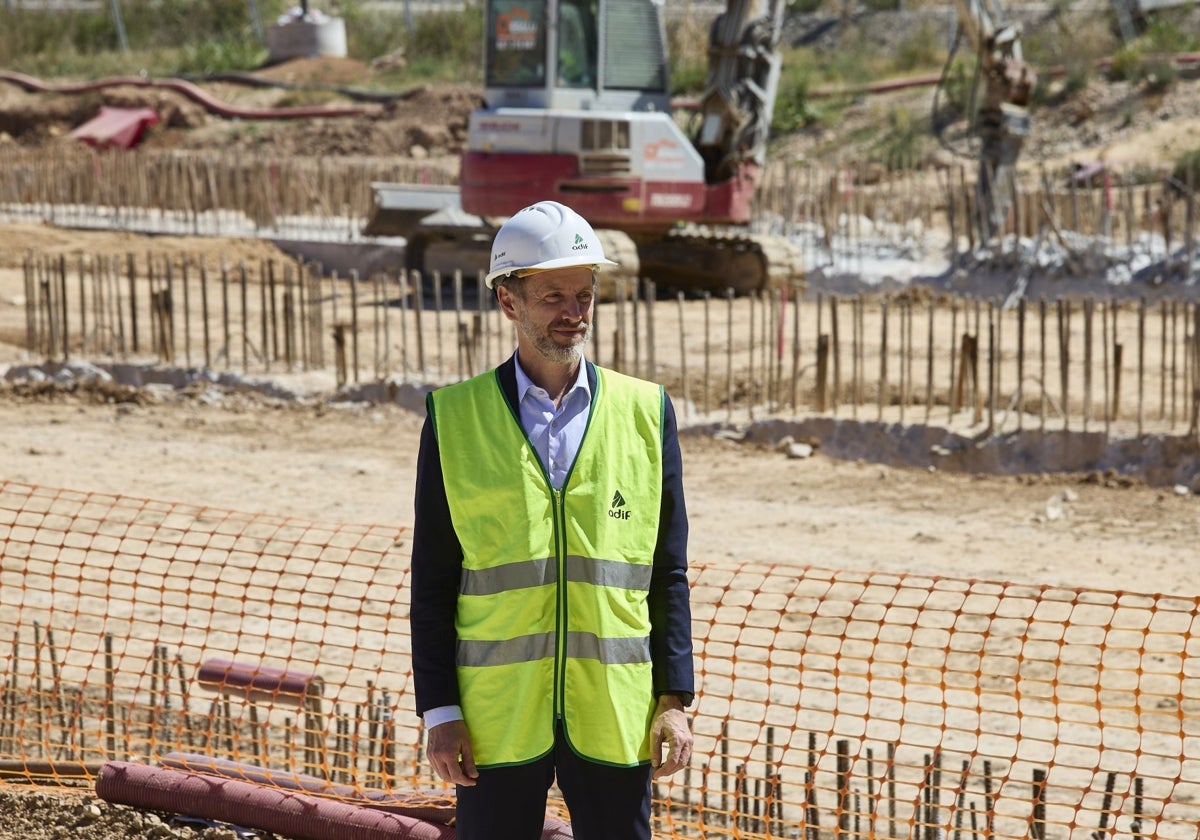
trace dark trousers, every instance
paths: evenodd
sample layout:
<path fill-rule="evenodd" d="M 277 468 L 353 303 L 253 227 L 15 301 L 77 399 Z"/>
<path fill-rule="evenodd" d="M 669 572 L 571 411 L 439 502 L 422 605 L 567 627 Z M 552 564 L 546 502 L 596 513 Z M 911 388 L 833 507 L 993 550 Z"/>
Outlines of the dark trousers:
<path fill-rule="evenodd" d="M 457 787 L 456 840 L 540 840 L 544 823 L 548 789 L 556 778 L 569 812 L 575 840 L 650 840 L 650 782 L 651 768 L 648 764 L 629 768 L 613 767 L 589 762 L 575 754 L 567 743 L 560 724 L 557 730 L 555 746 L 549 754 L 531 764 L 480 770 L 475 787 Z"/>

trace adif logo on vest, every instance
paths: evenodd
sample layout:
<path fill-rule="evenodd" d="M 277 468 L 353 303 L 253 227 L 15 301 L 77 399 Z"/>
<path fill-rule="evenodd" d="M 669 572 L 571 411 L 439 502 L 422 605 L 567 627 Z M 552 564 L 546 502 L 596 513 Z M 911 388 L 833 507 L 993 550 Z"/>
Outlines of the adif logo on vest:
<path fill-rule="evenodd" d="M 626 502 L 620 491 L 616 490 L 613 495 L 608 514 L 611 518 L 625 520 L 629 520 L 631 512 L 626 507 Z"/>

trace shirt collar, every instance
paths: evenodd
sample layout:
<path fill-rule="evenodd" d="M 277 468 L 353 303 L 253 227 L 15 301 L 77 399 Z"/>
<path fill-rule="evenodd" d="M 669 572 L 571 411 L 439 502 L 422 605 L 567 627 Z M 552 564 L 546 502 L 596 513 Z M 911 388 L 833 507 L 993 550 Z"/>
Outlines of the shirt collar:
<path fill-rule="evenodd" d="M 569 388 L 563 399 L 564 404 L 573 397 L 576 391 L 581 391 L 585 396 L 586 400 L 590 402 L 591 392 L 586 369 L 587 363 L 585 359 L 581 359 L 575 383 Z M 519 354 L 514 354 L 516 380 L 518 403 L 522 402 L 531 388 L 543 390 L 532 381 L 526 373 L 520 363 Z"/>

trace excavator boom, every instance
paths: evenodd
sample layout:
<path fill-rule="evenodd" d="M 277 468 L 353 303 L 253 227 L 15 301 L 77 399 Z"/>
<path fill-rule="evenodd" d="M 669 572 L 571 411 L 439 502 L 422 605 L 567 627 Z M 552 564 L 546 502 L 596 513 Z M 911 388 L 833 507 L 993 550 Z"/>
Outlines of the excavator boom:
<path fill-rule="evenodd" d="M 1030 132 L 1029 101 L 1036 79 L 1036 72 L 1023 60 L 1019 25 L 1004 24 L 1000 8 L 989 8 L 985 0 L 955 0 L 960 25 L 975 49 L 980 75 L 984 80 L 984 98 L 979 110 L 977 130 L 980 145 L 976 191 L 976 225 L 983 241 L 989 241 L 1005 228 L 1015 190 L 1016 163 L 1025 139 Z"/>

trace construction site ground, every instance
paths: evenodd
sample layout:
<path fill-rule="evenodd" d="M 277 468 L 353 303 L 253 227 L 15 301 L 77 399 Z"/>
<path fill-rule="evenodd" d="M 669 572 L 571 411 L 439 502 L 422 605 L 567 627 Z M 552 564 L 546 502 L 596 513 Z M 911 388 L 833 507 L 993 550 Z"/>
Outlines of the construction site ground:
<path fill-rule="evenodd" d="M 773 447 L 690 433 L 682 438 L 693 563 L 740 560 L 1107 589 L 1195 594 L 1195 535 L 1200 524 L 1200 496 L 1100 475 L 1048 474 L 999 477 L 896 468 L 823 456 L 795 461 Z M 422 417 L 394 406 L 281 400 L 234 392 L 215 396 L 149 394 L 134 402 L 116 402 L 102 389 L 22 389 L 3 384 L 0 391 L 0 478 L 11 481 L 333 521 L 410 523 L 412 516 L 414 471 Z M 480 92 L 468 86 L 434 86 L 387 107 L 384 117 L 274 124 L 225 123 L 170 94 L 132 89 L 104 96 L 105 102 L 159 106 L 167 124 L 148 142 L 179 148 L 210 148 L 216 143 L 266 144 L 298 154 L 415 154 L 452 168 L 467 114 Z M 1161 97 L 1133 97 L 1131 89 L 1096 81 L 1050 111 L 1040 111 L 1027 152 L 1051 161 L 1107 157 L 1147 165 L 1166 165 L 1196 140 L 1200 83 L 1184 79 Z M 229 829 L 163 826 L 157 817 L 95 801 L 91 792 L 0 788 L 0 838 L 108 840 L 133 836 L 233 839 Z M 56 143 L 98 100 L 33 95 L 0 83 L 0 143 Z M 20 253 L 37 244 L 23 228 L 0 228 L 0 314 L 9 325 L 24 320 Z M 805 156 L 835 145 L 830 134 L 877 120 L 898 102 L 928 100 L 930 91 L 907 91 L 890 102 L 870 98 L 846 113 L 845 124 L 786 139 L 778 153 Z M 240 104 L 269 105 L 284 93 L 220 84 L 212 92 Z M 25 360 L 19 328 L 0 335 L 0 369 Z M 257 255 L 262 243 L 194 242 L 214 256 L 235 247 Z M 88 234 L 90 253 L 104 236 L 118 254 L 132 247 L 128 234 Z M 275 68 L 299 81 L 328 76 L 330 66 Z M 339 62 L 339 83 L 354 83 L 368 69 Z M 71 234 L 45 232 L 69 252 Z"/>

